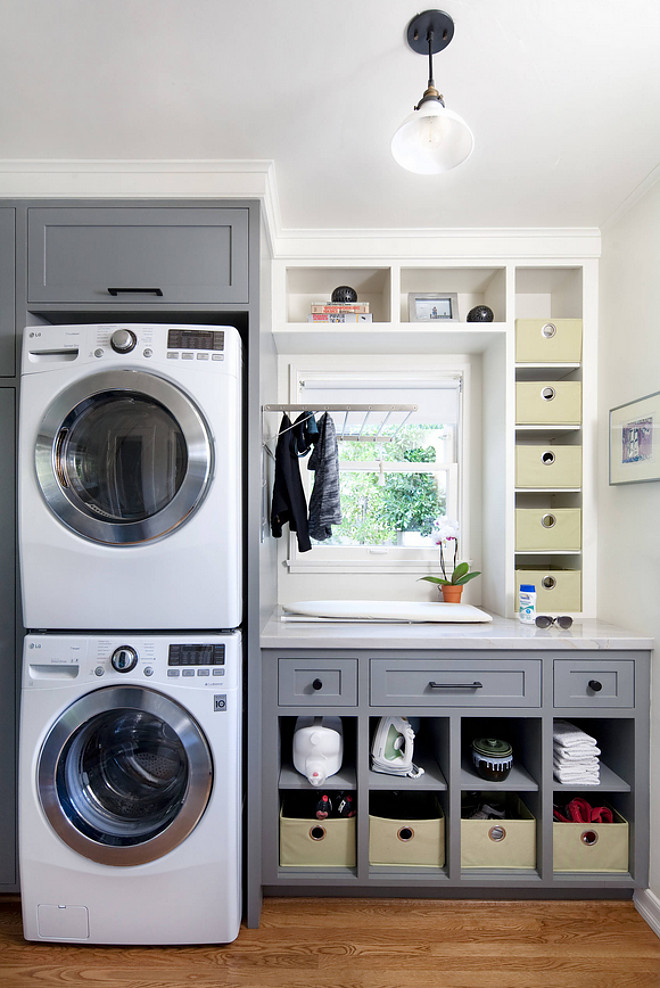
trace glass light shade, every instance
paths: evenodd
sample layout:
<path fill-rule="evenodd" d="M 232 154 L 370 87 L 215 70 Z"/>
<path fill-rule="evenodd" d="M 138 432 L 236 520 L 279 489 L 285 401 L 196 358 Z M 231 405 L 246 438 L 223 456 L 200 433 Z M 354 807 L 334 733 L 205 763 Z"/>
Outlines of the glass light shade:
<path fill-rule="evenodd" d="M 427 99 L 404 120 L 392 139 L 391 148 L 394 159 L 405 169 L 420 174 L 437 174 L 450 170 L 468 158 L 472 151 L 474 143 L 473 135 L 469 127 L 459 115 L 443 106 L 439 100 Z"/>

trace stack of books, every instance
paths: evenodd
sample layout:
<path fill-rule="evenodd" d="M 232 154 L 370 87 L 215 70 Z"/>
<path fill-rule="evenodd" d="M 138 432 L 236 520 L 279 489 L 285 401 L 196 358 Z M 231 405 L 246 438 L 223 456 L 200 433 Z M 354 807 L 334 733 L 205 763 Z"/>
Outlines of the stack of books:
<path fill-rule="evenodd" d="M 307 322 L 318 323 L 372 323 L 372 315 L 369 310 L 369 302 L 349 302 L 345 303 L 323 302 L 311 304 L 311 312 L 307 318 Z"/>

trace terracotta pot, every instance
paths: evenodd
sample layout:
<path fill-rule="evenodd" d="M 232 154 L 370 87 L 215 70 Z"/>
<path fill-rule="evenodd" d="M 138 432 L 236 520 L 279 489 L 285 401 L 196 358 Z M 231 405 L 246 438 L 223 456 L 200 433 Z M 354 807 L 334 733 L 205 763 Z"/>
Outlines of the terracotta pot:
<path fill-rule="evenodd" d="M 439 589 L 441 590 L 444 602 L 456 603 L 460 603 L 462 593 L 464 588 L 463 585 L 441 585 Z"/>

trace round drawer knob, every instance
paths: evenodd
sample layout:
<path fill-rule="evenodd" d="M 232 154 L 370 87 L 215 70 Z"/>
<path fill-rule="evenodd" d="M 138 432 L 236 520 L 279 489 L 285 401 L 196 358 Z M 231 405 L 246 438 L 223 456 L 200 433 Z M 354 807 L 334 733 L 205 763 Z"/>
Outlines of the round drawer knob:
<path fill-rule="evenodd" d="M 316 691 L 318 691 L 322 689 L 323 685 L 322 681 L 320 679 L 316 678 L 312 683 L 312 688 Z"/>
<path fill-rule="evenodd" d="M 596 680 L 590 680 L 588 683 L 589 688 L 594 692 L 600 692 L 603 688 L 601 682 Z"/>

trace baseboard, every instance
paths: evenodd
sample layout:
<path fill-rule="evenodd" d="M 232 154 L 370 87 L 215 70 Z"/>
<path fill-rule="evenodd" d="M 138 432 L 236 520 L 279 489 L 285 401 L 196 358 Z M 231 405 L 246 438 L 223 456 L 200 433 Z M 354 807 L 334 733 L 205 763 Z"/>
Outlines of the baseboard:
<path fill-rule="evenodd" d="M 633 896 L 633 900 L 635 907 L 656 935 L 660 938 L 660 899 L 649 889 L 635 891 Z"/>

